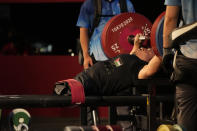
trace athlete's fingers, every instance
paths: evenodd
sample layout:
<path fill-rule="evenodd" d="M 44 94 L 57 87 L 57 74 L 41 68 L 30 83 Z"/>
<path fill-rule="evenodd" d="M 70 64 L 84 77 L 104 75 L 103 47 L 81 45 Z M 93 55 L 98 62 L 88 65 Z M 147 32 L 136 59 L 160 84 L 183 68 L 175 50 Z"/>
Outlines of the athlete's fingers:
<path fill-rule="evenodd" d="M 141 40 L 138 38 L 142 35 L 140 34 L 136 34 L 135 38 L 134 39 L 134 45 L 139 47 L 141 43 Z"/>

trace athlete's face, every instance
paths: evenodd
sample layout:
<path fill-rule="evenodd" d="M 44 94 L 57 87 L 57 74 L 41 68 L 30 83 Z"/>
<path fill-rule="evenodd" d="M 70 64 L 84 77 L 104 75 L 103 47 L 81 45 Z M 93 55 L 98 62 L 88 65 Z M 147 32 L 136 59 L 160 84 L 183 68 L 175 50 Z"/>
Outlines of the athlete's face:
<path fill-rule="evenodd" d="M 140 59 L 145 61 L 148 62 L 152 59 L 155 54 L 154 53 L 152 49 L 150 48 L 145 48 L 141 47 L 143 48 L 138 49 L 135 54 L 136 54 L 136 57 L 137 55 Z"/>

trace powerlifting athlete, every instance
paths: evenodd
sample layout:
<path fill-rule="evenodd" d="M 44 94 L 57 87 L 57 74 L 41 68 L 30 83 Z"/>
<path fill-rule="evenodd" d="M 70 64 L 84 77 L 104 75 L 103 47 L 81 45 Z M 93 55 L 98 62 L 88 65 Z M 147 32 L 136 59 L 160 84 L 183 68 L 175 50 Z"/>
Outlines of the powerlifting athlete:
<path fill-rule="evenodd" d="M 137 80 L 138 79 L 145 79 L 155 74 L 158 70 L 161 64 L 161 58 L 160 58 L 154 54 L 153 50 L 150 48 L 145 48 L 141 47 L 141 41 L 139 38 L 141 34 L 137 34 L 134 39 L 134 45 L 132 51 L 128 54 L 122 54 L 108 60 L 104 61 L 98 62 L 91 67 L 86 70 L 83 71 L 75 76 L 74 79 L 64 80 L 66 81 L 60 81 L 55 84 L 54 92 L 58 95 L 71 95 L 73 86 L 80 86 L 82 87 L 85 94 L 85 96 L 95 96 L 126 95 L 131 95 L 132 85 L 133 87 L 133 81 Z M 72 81 L 71 83 L 69 82 Z"/>

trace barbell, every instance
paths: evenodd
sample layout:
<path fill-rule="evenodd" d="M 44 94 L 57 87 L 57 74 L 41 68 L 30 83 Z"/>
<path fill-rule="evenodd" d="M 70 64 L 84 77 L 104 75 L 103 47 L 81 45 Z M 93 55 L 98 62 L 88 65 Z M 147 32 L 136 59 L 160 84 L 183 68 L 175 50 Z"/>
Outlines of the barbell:
<path fill-rule="evenodd" d="M 101 39 L 102 46 L 105 54 L 110 58 L 114 57 L 120 54 L 127 54 L 132 50 L 133 46 L 133 40 L 132 40 L 137 33 L 141 33 L 144 37 L 140 38 L 143 39 L 142 45 L 147 46 L 148 46 L 149 42 L 148 42 L 150 39 L 150 45 L 153 49 L 156 55 L 158 55 L 162 56 L 163 42 L 163 25 L 165 12 L 163 12 L 158 16 L 153 25 L 152 24 L 149 19 L 142 15 L 138 13 L 133 13 L 127 12 L 129 13 L 123 13 L 115 16 L 110 19 L 106 24 L 102 32 Z"/>

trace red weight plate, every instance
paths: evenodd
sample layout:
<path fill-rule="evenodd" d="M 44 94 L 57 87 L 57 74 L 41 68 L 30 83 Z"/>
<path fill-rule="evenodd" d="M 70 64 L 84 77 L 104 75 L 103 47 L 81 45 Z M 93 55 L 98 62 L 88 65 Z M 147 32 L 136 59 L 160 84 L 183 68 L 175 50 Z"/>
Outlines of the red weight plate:
<path fill-rule="evenodd" d="M 109 58 L 114 57 L 120 54 L 123 54 L 128 53 L 132 50 L 133 46 L 133 45 L 129 43 L 127 38 L 128 38 L 129 35 L 136 35 L 136 33 L 141 33 L 144 35 L 149 37 L 151 32 L 152 24 L 146 17 L 140 14 L 136 13 L 123 13 L 115 16 L 107 22 L 103 30 L 101 37 L 101 41 L 104 52 Z"/>
<path fill-rule="evenodd" d="M 163 18 L 165 14 L 165 11 L 161 13 L 156 19 L 153 24 L 151 31 L 151 37 L 150 42 L 151 40 L 151 46 L 153 49 L 154 53 L 158 56 L 160 56 L 160 54 L 157 48 L 157 44 L 156 40 L 157 34 L 156 34 L 158 26 L 160 22 Z"/>

